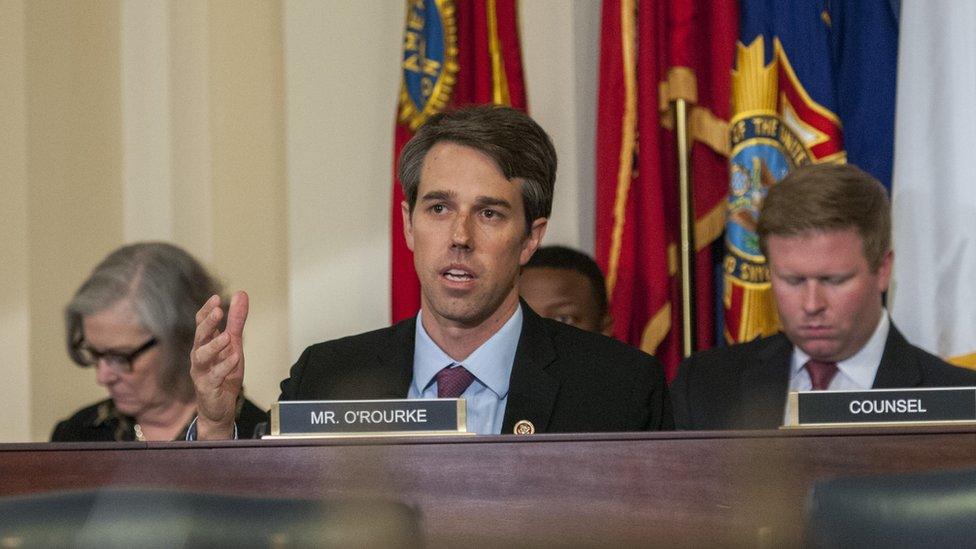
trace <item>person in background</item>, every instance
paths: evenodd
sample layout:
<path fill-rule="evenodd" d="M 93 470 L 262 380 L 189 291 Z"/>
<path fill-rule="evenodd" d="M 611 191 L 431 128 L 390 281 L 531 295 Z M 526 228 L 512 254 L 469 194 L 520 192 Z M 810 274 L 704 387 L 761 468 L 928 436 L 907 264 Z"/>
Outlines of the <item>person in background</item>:
<path fill-rule="evenodd" d="M 183 440 L 188 425 L 196 412 L 195 392 L 189 373 L 190 357 L 196 324 L 195 314 L 200 302 L 221 291 L 219 283 L 188 253 L 171 244 L 150 242 L 127 245 L 113 252 L 98 265 L 77 291 L 65 310 L 67 351 L 71 359 L 81 367 L 94 367 L 97 383 L 107 388 L 109 398 L 82 409 L 56 426 L 51 437 L 52 442 L 85 441 Z M 238 428 L 249 435 L 258 423 L 267 421 L 267 415 L 244 397 L 238 399 L 236 410 Z"/>
<path fill-rule="evenodd" d="M 613 320 L 609 312 L 604 276 L 595 261 L 583 252 L 561 246 L 546 246 L 538 249 L 523 269 L 519 288 L 520 294 L 532 309 L 542 316 L 568 324 L 584 330 L 612 336 Z"/>
<path fill-rule="evenodd" d="M 769 189 L 758 222 L 759 245 L 769 265 L 773 295 L 783 332 L 756 341 L 703 351 L 684 361 L 672 386 L 675 422 L 678 429 L 774 429 L 784 424 L 788 415 L 787 396 L 790 391 L 825 390 L 829 391 L 956 386 L 976 386 L 976 371 L 955 367 L 910 344 L 890 320 L 882 301 L 889 284 L 893 260 L 890 206 L 885 188 L 873 177 L 852 165 L 822 164 L 799 167 Z"/>

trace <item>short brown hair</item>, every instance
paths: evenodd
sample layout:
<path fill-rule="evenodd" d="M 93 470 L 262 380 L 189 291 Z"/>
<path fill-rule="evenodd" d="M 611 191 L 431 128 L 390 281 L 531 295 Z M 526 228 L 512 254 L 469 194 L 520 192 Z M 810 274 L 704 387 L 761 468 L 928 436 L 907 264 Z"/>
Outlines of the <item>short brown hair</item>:
<path fill-rule="evenodd" d="M 536 218 L 550 217 L 557 164 L 556 152 L 550 138 L 542 128 L 524 112 L 509 107 L 493 105 L 477 105 L 438 114 L 430 118 L 401 150 L 398 166 L 398 177 L 411 214 L 416 204 L 422 166 L 427 153 L 439 142 L 446 141 L 473 148 L 491 157 L 508 181 L 518 178 L 522 183 L 521 188 L 528 231 Z"/>
<path fill-rule="evenodd" d="M 768 256 L 767 240 L 770 235 L 793 236 L 808 232 L 828 232 L 855 228 L 862 240 L 864 256 L 872 271 L 877 271 L 891 246 L 891 221 L 890 204 L 886 190 L 880 182 L 869 174 L 850 164 L 815 164 L 797 168 L 768 190 L 760 215 L 757 229 L 761 251 Z"/>

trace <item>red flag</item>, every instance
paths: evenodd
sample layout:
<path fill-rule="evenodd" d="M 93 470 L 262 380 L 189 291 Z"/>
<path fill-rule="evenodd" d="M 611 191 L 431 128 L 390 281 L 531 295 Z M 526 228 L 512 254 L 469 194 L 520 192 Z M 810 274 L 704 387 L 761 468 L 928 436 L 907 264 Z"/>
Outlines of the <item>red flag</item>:
<path fill-rule="evenodd" d="M 450 0 L 406 0 L 407 12 L 404 36 L 401 89 L 395 134 L 391 223 L 392 261 L 391 281 L 393 322 L 415 315 L 420 306 L 420 291 L 411 253 L 403 237 L 401 207 L 403 194 L 396 176 L 399 152 L 418 127 L 430 116 L 447 108 L 486 103 L 510 105 L 525 110 L 527 106 L 519 42 L 516 0 L 470 0 L 456 3 Z"/>
<path fill-rule="evenodd" d="M 633 0 L 604 0 L 603 8 L 596 167 L 596 256 L 605 271 L 616 337 L 657 355 L 664 362 L 669 379 L 674 376 L 681 354 L 680 282 L 677 277 L 679 224 L 676 153 L 671 102 L 679 97 L 689 102 L 689 130 L 692 141 L 691 177 L 693 185 L 695 218 L 697 346 L 701 349 L 712 345 L 715 327 L 712 244 L 723 231 L 727 177 L 729 76 L 738 30 L 737 2 L 730 0 L 676 0 L 661 2 Z"/>

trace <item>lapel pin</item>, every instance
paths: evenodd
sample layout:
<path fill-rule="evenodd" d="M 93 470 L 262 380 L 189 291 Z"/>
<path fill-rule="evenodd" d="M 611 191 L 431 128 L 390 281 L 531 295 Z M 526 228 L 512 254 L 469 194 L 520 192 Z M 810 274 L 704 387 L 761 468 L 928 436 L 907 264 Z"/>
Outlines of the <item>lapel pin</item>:
<path fill-rule="evenodd" d="M 526 420 L 520 420 L 514 425 L 513 433 L 517 435 L 530 435 L 535 433 L 535 428 L 534 424 L 530 421 Z"/>

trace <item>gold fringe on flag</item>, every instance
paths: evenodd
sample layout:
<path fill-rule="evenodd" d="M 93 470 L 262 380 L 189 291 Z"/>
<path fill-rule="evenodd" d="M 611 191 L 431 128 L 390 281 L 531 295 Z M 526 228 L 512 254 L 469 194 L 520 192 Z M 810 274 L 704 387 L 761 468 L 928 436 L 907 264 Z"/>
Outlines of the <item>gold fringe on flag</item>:
<path fill-rule="evenodd" d="M 671 304 L 669 300 L 652 317 L 645 327 L 641 338 L 640 349 L 645 352 L 653 355 L 670 330 L 671 322 Z"/>
<path fill-rule="evenodd" d="M 947 361 L 952 364 L 963 367 L 976 370 L 976 353 L 972 353 L 970 354 L 957 356 L 948 358 Z"/>
<path fill-rule="evenodd" d="M 493 103 L 499 105 L 511 105 L 508 84 L 501 48 L 501 44 L 498 36 L 497 25 L 496 0 L 488 0 L 486 10 L 487 8 L 489 32 L 489 48 L 492 67 Z"/>
<path fill-rule="evenodd" d="M 614 222 L 609 255 L 606 284 L 608 296 L 613 296 L 618 274 L 619 261 L 626 215 L 626 206 L 633 174 L 632 169 L 636 139 L 636 33 L 635 6 L 632 0 L 622 0 L 620 4 L 621 13 L 623 65 L 625 80 L 625 106 L 622 124 L 622 132 L 614 210 Z"/>

